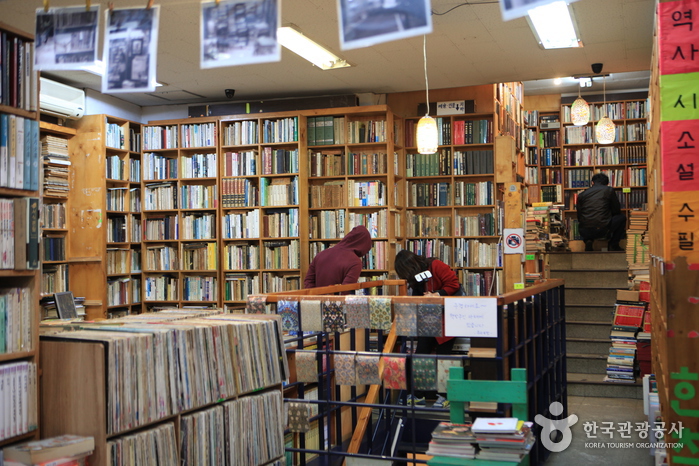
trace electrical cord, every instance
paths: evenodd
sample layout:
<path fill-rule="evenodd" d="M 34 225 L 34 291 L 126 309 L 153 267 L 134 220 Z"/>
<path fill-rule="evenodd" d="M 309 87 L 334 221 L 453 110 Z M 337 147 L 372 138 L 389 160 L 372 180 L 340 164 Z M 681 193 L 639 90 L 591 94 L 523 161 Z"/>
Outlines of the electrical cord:
<path fill-rule="evenodd" d="M 449 13 L 454 10 L 463 6 L 472 6 L 484 4 L 497 4 L 500 2 L 498 1 L 483 1 L 481 2 L 472 3 L 470 2 L 465 2 L 461 4 L 455 6 L 444 12 L 440 13 L 438 13 L 433 10 L 431 10 L 431 14 L 435 16 L 440 16 L 445 15 Z"/>

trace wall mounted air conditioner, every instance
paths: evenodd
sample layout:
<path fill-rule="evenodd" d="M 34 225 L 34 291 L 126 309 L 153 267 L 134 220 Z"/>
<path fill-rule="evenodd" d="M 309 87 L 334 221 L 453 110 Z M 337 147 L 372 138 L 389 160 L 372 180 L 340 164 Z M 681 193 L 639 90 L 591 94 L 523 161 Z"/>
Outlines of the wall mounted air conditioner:
<path fill-rule="evenodd" d="M 83 90 L 69 86 L 41 77 L 40 80 L 40 112 L 61 118 L 78 119 L 84 115 L 85 107 L 85 94 Z"/>

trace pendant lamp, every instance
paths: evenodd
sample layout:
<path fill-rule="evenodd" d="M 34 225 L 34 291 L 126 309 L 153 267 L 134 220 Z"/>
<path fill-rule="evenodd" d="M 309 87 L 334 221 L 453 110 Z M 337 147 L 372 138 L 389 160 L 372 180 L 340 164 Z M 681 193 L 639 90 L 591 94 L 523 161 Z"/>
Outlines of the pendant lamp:
<path fill-rule="evenodd" d="M 596 139 L 599 144 L 609 144 L 614 142 L 615 138 L 615 123 L 607 116 L 606 97 L 606 83 L 603 77 L 603 105 L 604 115 L 598 122 L 596 126 Z"/>
<path fill-rule="evenodd" d="M 436 152 L 438 148 L 438 132 L 436 120 L 429 116 L 429 94 L 427 74 L 426 49 L 426 36 L 423 36 L 423 48 L 424 68 L 426 87 L 426 115 L 419 120 L 416 131 L 417 146 L 419 154 L 432 154 Z"/>
<path fill-rule="evenodd" d="M 579 88 L 579 93 L 578 97 L 574 102 L 571 107 L 571 120 L 574 126 L 581 126 L 585 125 L 589 122 L 590 118 L 590 111 L 589 104 L 581 97 L 580 92 L 580 88 Z"/>

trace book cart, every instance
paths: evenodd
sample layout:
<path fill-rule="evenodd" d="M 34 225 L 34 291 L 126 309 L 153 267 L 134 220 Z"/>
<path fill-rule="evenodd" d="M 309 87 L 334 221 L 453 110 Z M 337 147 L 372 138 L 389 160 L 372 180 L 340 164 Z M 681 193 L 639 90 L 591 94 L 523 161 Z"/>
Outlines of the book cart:
<path fill-rule="evenodd" d="M 383 374 L 385 358 L 405 358 L 407 367 L 412 366 L 413 355 L 406 351 L 406 342 L 413 337 L 396 336 L 396 323 L 393 319 L 389 330 L 352 329 L 341 332 L 309 332 L 286 338 L 291 380 L 284 388 L 285 403 L 308 403 L 317 407 L 310 410 L 311 430 L 305 433 L 286 432 L 286 460 L 292 464 L 341 464 L 349 459 L 379 459 L 424 464 L 427 460 L 424 452 L 431 433 L 438 422 L 448 420 L 448 410 L 405 405 L 404 400 L 408 390 L 393 390 L 386 388 L 385 378 L 380 385 L 344 386 L 336 384 L 337 373 L 335 363 L 345 355 L 369 355 L 381 348 L 378 374 Z M 526 368 L 527 420 L 538 414 L 550 417 L 549 404 L 559 401 L 565 408 L 561 416 L 567 416 L 564 285 L 562 280 L 547 280 L 525 290 L 508 293 L 497 297 L 497 326 L 499 338 L 471 338 L 471 355 L 438 356 L 438 361 L 455 361 L 449 365 L 469 367 L 471 379 L 508 380 L 512 368 Z M 350 295 L 339 294 L 381 286 L 391 295 L 367 296 L 367 299 L 389 299 L 392 307 L 397 303 L 430 304 L 443 305 L 446 299 L 460 299 L 455 297 L 408 297 L 404 280 L 378 280 L 373 282 L 311 289 L 263 295 L 269 311 L 275 312 L 277 302 L 313 300 L 345 301 Z M 315 352 L 318 371 L 318 383 L 299 382 L 296 378 L 295 358 L 302 352 Z M 529 455 L 532 464 L 543 464 L 549 452 L 537 441 Z M 506 416 L 514 406 L 507 403 L 500 403 L 479 415 Z M 375 335 L 378 341 L 374 348 L 364 346 Z M 467 412 L 473 417 L 475 409 Z M 535 436 L 540 435 L 535 425 Z"/>

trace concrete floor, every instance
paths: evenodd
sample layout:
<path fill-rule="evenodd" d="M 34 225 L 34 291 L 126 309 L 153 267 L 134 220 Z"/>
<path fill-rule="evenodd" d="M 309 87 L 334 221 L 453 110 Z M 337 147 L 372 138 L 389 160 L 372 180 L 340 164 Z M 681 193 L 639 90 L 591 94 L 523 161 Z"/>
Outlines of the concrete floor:
<path fill-rule="evenodd" d="M 558 453 L 551 453 L 544 465 L 549 466 L 596 465 L 616 465 L 651 466 L 655 464 L 654 457 L 650 455 L 650 450 L 646 448 L 637 448 L 637 443 L 648 443 L 654 440 L 647 438 L 642 440 L 636 431 L 636 422 L 648 421 L 643 412 L 643 400 L 616 398 L 582 397 L 570 396 L 568 400 L 568 413 L 578 415 L 578 421 L 572 428 L 572 444 L 565 450 Z M 631 439 L 622 438 L 618 430 L 619 424 L 624 422 L 632 422 Z M 584 429 L 584 423 L 597 426 L 597 438 L 589 438 Z M 601 427 L 611 426 L 602 422 L 611 422 L 614 430 L 613 436 L 601 431 Z M 610 443 L 614 444 L 627 443 L 633 443 L 632 447 L 609 446 Z M 598 447 L 604 442 L 604 447 Z M 590 443 L 599 444 L 594 446 Z"/>

